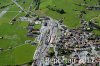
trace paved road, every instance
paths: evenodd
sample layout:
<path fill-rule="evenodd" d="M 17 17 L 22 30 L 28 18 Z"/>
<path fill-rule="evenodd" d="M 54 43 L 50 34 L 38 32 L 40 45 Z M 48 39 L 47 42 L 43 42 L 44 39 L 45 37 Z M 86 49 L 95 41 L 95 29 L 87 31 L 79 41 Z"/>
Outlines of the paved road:
<path fill-rule="evenodd" d="M 98 57 L 100 58 L 100 56 L 95 49 L 95 48 L 92 44 L 91 42 L 90 45 L 92 49 L 93 50 L 91 50 L 93 54 L 94 54 Z"/>
<path fill-rule="evenodd" d="M 5 8 L 0 14 L 0 18 L 2 18 L 2 16 L 6 13 L 8 13 L 6 12 L 10 9 L 9 8 Z"/>
<path fill-rule="evenodd" d="M 24 10 L 16 1 L 17 0 L 12 0 L 12 2 L 14 2 L 21 10 L 25 12 L 26 15 L 27 13 L 28 12 Z"/>
<path fill-rule="evenodd" d="M 14 18 L 15 20 L 17 16 L 21 13 L 23 12 L 19 11 L 17 12 L 19 13 L 12 18 L 12 21 L 11 19 L 9 23 L 11 23 L 13 20 Z"/>

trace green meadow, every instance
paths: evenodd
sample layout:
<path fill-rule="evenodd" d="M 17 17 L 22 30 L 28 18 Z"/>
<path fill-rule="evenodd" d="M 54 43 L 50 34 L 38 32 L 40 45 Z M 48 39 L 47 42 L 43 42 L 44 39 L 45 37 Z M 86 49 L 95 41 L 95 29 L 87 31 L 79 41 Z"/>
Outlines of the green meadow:
<path fill-rule="evenodd" d="M 14 4 L 14 5 L 9 6 L 3 9 L 0 9 L 0 13 L 6 9 L 7 8 L 9 8 L 7 12 L 0 18 L 0 37 L 5 37 L 2 39 L 0 39 L 0 48 L 2 48 L 5 50 L 1 51 L 0 52 L 0 66 L 2 66 L 11 65 L 9 66 L 19 65 L 29 62 L 32 60 L 33 60 L 34 50 L 35 52 L 36 46 L 33 46 L 29 44 L 25 44 L 26 39 L 27 40 L 31 40 L 34 41 L 34 38 L 31 38 L 26 36 L 27 32 L 28 31 L 24 28 L 26 28 L 28 24 L 28 22 L 26 22 L 16 21 L 13 25 L 9 24 L 12 19 L 19 13 L 20 9 Z M 8 0 L 0 0 L 0 4 L 1 2 L 0 7 L 3 7 L 1 6 L 6 5 L 10 3 L 12 3 L 12 1 Z M 22 16 L 25 16 L 25 12 L 24 14 L 23 12 L 19 14 L 16 18 L 16 19 Z M 26 1 L 28 2 L 27 4 L 23 4 L 23 6 L 27 6 L 28 7 L 30 2 L 32 1 L 30 0 Z M 12 47 L 12 49 L 8 49 L 11 47 Z"/>
<path fill-rule="evenodd" d="M 22 45 L 15 48 L 11 50 L 7 50 L 0 53 L 0 66 L 4 66 L 9 65 L 11 66 L 24 64 L 30 62 L 33 58 L 33 56 L 36 46 L 32 46 L 28 44 L 24 44 L 26 45 Z"/>

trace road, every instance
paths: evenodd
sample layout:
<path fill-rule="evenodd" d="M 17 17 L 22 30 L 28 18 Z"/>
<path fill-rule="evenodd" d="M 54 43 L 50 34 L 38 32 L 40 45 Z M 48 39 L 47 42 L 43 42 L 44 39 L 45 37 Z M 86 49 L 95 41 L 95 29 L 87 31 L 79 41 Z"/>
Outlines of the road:
<path fill-rule="evenodd" d="M 12 23 L 13 19 L 16 19 L 17 16 L 23 12 L 19 11 L 17 15 L 16 15 L 11 19 L 9 23 Z"/>
<path fill-rule="evenodd" d="M 16 1 L 17 0 L 12 0 L 12 2 L 14 2 L 21 10 L 25 12 L 26 15 L 27 13 L 28 12 L 24 10 Z"/>
<path fill-rule="evenodd" d="M 8 13 L 6 12 L 10 9 L 9 8 L 5 8 L 0 14 L 0 18 L 2 18 L 5 13 Z"/>
<path fill-rule="evenodd" d="M 91 42 L 90 45 L 92 49 L 91 52 L 92 50 L 92 54 L 94 54 L 98 57 L 100 58 L 100 56 L 95 49 L 95 48 L 92 44 Z"/>

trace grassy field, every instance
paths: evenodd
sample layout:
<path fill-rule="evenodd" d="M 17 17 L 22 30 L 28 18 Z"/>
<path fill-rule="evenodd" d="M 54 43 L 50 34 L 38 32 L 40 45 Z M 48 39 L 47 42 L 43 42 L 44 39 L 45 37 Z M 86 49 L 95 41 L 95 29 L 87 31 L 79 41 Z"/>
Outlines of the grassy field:
<path fill-rule="evenodd" d="M 19 46 L 11 50 L 8 50 L 0 53 L 0 66 L 11 65 L 11 66 L 23 64 L 28 62 L 32 60 L 33 56 L 36 46 L 32 46 L 28 44 L 24 44 L 24 45 Z"/>
<path fill-rule="evenodd" d="M 0 66 L 2 66 L 11 65 L 11 66 L 23 64 L 28 62 L 34 59 L 33 58 L 33 57 L 36 46 L 33 46 L 29 44 L 25 44 L 25 40 L 30 40 L 34 41 L 34 38 L 30 38 L 26 36 L 27 30 L 25 28 L 28 24 L 28 22 L 23 22 L 19 21 L 14 23 L 16 24 L 12 25 L 8 23 L 14 18 L 12 17 L 14 17 L 19 13 L 20 9 L 15 5 L 12 5 L 8 7 L 5 7 L 10 9 L 0 18 L 0 36 L 3 37 L 4 37 L 4 39 L 0 39 L 0 48 L 2 48 L 5 50 L 1 51 L 0 52 Z M 0 0 L 0 4 L 1 2 L 0 7 L 4 5 L 7 5 L 9 3 L 13 3 L 9 0 L 5 0 L 5 3 L 4 0 Z M 23 12 L 16 17 L 17 18 L 23 16 L 25 16 L 25 12 L 24 14 Z M 26 5 L 28 8 L 29 4 L 29 3 L 27 5 L 27 2 L 24 6 L 23 4 L 24 7 Z M 4 10 L 6 9 L 4 8 L 5 9 L 0 9 L 0 13 Z M 9 47 L 12 47 L 13 49 L 8 50 Z M 32 2 L 30 1 L 32 0 L 28 0 L 28 3 L 29 1 Z"/>

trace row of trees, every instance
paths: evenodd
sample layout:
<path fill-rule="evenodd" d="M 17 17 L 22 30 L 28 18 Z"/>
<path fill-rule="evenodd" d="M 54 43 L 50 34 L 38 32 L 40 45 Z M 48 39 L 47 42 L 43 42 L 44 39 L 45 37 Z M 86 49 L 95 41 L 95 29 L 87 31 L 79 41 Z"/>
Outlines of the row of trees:
<path fill-rule="evenodd" d="M 34 6 L 36 11 L 37 9 L 38 11 L 40 4 L 40 0 L 33 0 Z"/>
<path fill-rule="evenodd" d="M 54 11 L 58 12 L 56 13 L 64 14 L 66 12 L 64 10 L 59 8 L 53 7 L 51 7 L 50 5 L 46 7 L 49 8 L 47 9 Z"/>
<path fill-rule="evenodd" d="M 0 9 L 2 9 L 14 4 L 15 3 L 10 3 L 12 4 L 8 4 L 0 7 Z"/>

